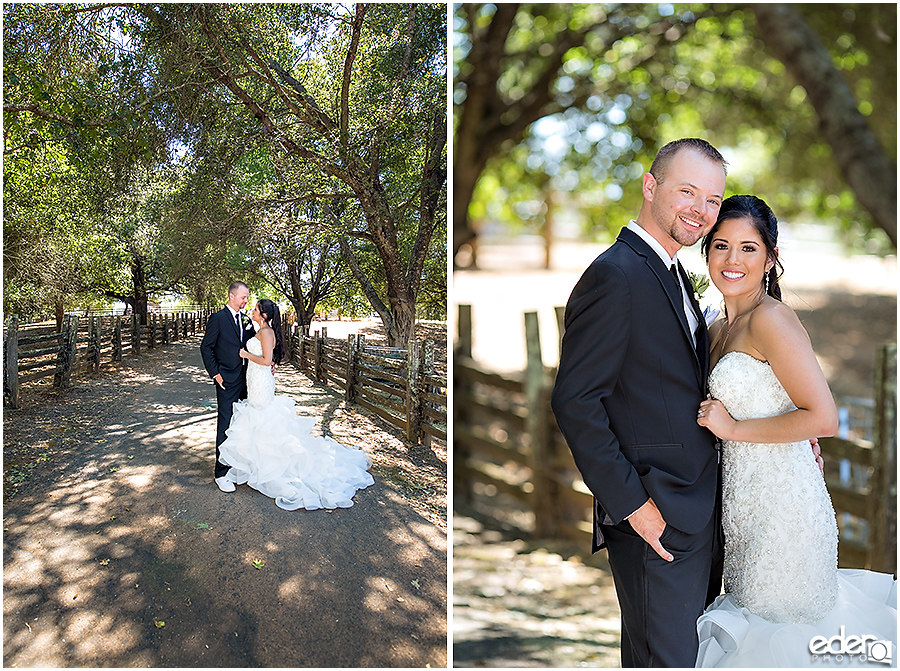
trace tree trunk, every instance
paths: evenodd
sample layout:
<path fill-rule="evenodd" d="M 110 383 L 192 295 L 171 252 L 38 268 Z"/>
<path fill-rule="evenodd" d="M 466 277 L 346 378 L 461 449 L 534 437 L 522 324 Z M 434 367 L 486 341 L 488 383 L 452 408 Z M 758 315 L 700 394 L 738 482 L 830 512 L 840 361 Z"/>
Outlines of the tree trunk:
<path fill-rule="evenodd" d="M 856 98 L 817 35 L 793 4 L 756 4 L 751 6 L 757 17 L 760 35 L 770 50 L 783 64 L 805 90 L 818 115 L 822 134 L 832 148 L 835 160 L 858 201 L 871 215 L 876 225 L 885 230 L 895 248 L 897 244 L 897 164 L 889 158 L 859 111 Z"/>
<path fill-rule="evenodd" d="M 133 309 L 134 313 L 139 316 L 141 325 L 147 325 L 148 321 L 148 293 L 146 283 L 146 274 L 144 268 L 143 260 L 139 258 L 134 258 L 131 265 L 134 299 L 134 305 Z"/>
<path fill-rule="evenodd" d="M 390 347 L 406 348 L 411 340 L 415 339 L 415 328 L 416 314 L 414 302 L 397 302 L 392 311 L 392 322 L 391 327 L 387 329 L 388 343 Z"/>

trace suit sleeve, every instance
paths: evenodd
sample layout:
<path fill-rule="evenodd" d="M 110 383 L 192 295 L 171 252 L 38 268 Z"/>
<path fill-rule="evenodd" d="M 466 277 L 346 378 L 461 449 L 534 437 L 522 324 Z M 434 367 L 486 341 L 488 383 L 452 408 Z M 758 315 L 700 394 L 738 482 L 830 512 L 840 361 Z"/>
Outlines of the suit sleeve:
<path fill-rule="evenodd" d="M 220 326 L 220 321 L 217 314 L 212 314 L 208 320 L 205 333 L 200 346 L 202 360 L 210 378 L 214 378 L 219 372 L 219 367 L 215 356 L 214 349 L 218 339 Z"/>
<path fill-rule="evenodd" d="M 585 483 L 616 525 L 635 511 L 649 499 L 637 472 L 621 451 L 619 442 L 611 429 L 606 403 L 615 388 L 628 353 L 629 333 L 632 326 L 632 304 L 628 279 L 620 268 L 610 263 L 595 263 L 576 286 L 567 306 L 563 341 L 559 367 L 551 400 L 552 408 Z"/>

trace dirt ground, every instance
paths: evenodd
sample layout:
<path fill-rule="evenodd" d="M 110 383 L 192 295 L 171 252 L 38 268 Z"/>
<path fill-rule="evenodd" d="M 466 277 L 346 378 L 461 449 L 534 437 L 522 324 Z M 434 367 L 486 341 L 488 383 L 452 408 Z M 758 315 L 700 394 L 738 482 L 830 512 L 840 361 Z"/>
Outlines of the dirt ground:
<path fill-rule="evenodd" d="M 94 378 L 77 378 L 71 390 L 25 389 L 22 409 L 4 411 L 4 666 L 227 667 L 433 667 L 447 664 L 446 448 L 413 445 L 380 420 L 347 407 L 338 391 L 316 386 L 289 365 L 278 368 L 276 393 L 294 397 L 301 412 L 317 415 L 323 433 L 367 451 L 376 483 L 356 494 L 354 507 L 329 511 L 281 511 L 270 499 L 243 485 L 233 494 L 221 494 L 212 481 L 216 399 L 200 360 L 197 337 L 146 353 Z"/>
<path fill-rule="evenodd" d="M 619 667 L 619 608 L 604 551 L 590 557 L 588 547 L 528 539 L 533 519 L 501 494 L 490 496 L 476 486 L 476 494 L 469 504 L 455 503 L 453 525 L 453 666 L 458 667 Z M 897 288 L 896 259 L 840 256 L 832 246 L 797 240 L 785 246 L 785 301 L 800 315 L 835 397 L 873 398 L 876 349 L 897 338 Z M 553 307 L 562 305 L 583 270 L 602 249 L 594 245 L 560 244 L 554 251 L 553 271 L 536 268 L 540 250 L 526 244 L 481 248 L 480 270 L 454 272 L 453 302 L 472 305 L 474 359 L 499 372 L 522 371 L 525 359 L 523 311 L 539 312 L 543 358 L 546 366 L 556 366 L 559 336 Z M 695 272 L 704 272 L 697 250 L 686 250 L 681 263 Z"/>

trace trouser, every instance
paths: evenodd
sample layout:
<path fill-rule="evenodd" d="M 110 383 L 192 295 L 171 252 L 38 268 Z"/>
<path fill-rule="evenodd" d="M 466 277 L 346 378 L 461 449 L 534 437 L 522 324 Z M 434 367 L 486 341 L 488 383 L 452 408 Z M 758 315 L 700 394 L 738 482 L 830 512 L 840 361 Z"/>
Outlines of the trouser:
<path fill-rule="evenodd" d="M 721 583 L 721 573 L 716 578 L 714 565 L 721 566 L 716 556 L 720 553 L 717 535 L 718 515 L 713 515 L 706 528 L 696 534 L 685 534 L 669 525 L 664 530 L 659 542 L 675 557 L 672 562 L 665 561 L 635 532 L 627 520 L 615 526 L 603 526 L 603 533 L 607 542 L 609 561 L 613 575 L 621 612 L 621 667 L 694 667 L 698 646 L 696 622 L 708 603 L 715 582 Z"/>
<path fill-rule="evenodd" d="M 215 478 L 222 477 L 228 472 L 230 467 L 220 462 L 220 446 L 226 439 L 226 430 L 229 428 L 233 412 L 233 403 L 247 398 L 247 389 L 246 380 L 243 376 L 235 382 L 227 385 L 226 389 L 222 389 L 220 385 L 213 381 L 216 391 L 218 415 L 217 420 L 216 451 Z"/>

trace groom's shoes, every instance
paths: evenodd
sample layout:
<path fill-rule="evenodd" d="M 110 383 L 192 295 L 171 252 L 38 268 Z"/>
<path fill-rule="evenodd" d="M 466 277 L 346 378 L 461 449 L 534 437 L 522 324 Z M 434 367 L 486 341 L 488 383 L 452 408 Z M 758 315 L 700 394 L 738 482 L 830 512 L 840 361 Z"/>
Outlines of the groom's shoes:
<path fill-rule="evenodd" d="M 215 482 L 221 491 L 227 493 L 234 492 L 236 489 L 235 484 L 229 480 L 228 480 L 226 476 L 215 478 Z"/>

